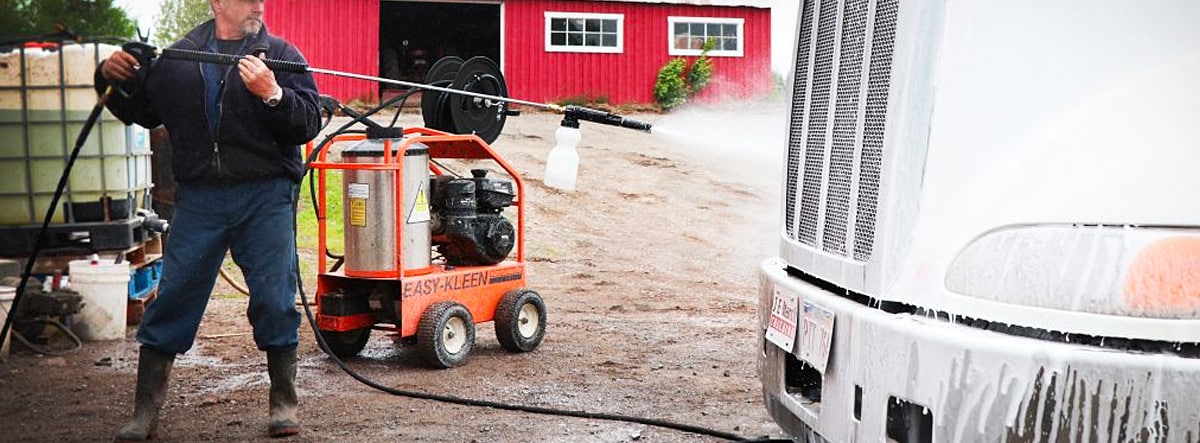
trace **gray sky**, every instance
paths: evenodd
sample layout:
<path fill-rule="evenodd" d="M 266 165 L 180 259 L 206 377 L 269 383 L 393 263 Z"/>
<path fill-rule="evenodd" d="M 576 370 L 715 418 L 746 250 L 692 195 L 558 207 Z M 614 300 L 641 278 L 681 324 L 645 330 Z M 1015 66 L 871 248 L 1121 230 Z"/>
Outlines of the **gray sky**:
<path fill-rule="evenodd" d="M 116 0 L 116 5 L 126 11 L 131 18 L 141 27 L 144 33 L 152 24 L 153 17 L 158 13 L 160 0 Z"/>
<path fill-rule="evenodd" d="M 792 39 L 800 0 L 775 0 L 771 21 L 772 31 L 772 70 L 778 73 L 784 73 L 788 68 L 793 48 Z M 160 0 L 117 0 L 117 5 L 123 8 L 136 20 L 145 32 L 153 23 L 153 18 L 158 12 Z"/>
<path fill-rule="evenodd" d="M 788 70 L 794 48 L 793 40 L 800 0 L 775 0 L 772 10 L 772 37 L 772 71 L 782 74 Z"/>

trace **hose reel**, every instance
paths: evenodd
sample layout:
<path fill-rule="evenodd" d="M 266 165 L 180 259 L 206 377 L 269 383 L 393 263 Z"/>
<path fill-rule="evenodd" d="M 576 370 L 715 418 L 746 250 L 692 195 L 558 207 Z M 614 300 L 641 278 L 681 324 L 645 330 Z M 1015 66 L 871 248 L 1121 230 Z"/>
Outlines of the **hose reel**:
<path fill-rule="evenodd" d="M 441 91 L 423 91 L 421 99 L 422 114 L 426 127 L 442 131 L 453 132 L 452 123 L 453 118 L 450 114 L 449 99 L 449 94 Z M 430 68 L 425 77 L 425 83 L 433 86 L 450 87 L 453 83 L 464 62 L 461 58 L 454 56 L 447 56 L 436 61 Z"/>
<path fill-rule="evenodd" d="M 421 104 L 425 125 L 430 128 L 458 134 L 474 134 L 490 144 L 498 138 L 509 115 L 517 115 L 508 106 L 508 102 L 442 91 L 425 91 L 422 95 Z M 503 75 L 495 62 L 485 56 L 477 56 L 464 61 L 460 57 L 450 56 L 439 60 L 432 65 L 425 78 L 425 84 L 498 97 L 508 97 L 508 92 Z"/>

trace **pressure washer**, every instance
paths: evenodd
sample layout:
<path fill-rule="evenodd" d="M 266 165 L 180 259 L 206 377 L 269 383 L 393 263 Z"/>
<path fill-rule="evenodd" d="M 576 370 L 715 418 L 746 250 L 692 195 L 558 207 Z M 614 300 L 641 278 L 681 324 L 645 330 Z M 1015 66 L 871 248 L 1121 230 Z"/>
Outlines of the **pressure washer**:
<path fill-rule="evenodd" d="M 372 330 L 384 330 L 416 344 L 419 352 L 432 367 L 447 368 L 463 364 L 474 345 L 476 324 L 493 320 L 499 344 L 513 353 L 536 350 L 546 332 L 546 307 L 538 293 L 526 287 L 524 184 L 517 171 L 488 145 L 498 137 L 514 103 L 564 114 L 564 126 L 577 128 L 580 120 L 650 132 L 651 124 L 587 107 L 546 104 L 508 98 L 502 75 L 493 61 L 479 57 L 466 60 L 447 58 L 430 67 L 429 85 L 309 67 L 303 64 L 266 59 L 264 63 L 275 72 L 308 72 L 396 84 L 411 88 L 407 93 L 361 114 L 324 96 L 321 102 L 331 121 L 334 108 L 353 118 L 319 143 L 308 143 L 304 172 L 318 188 L 313 193 L 318 223 L 319 270 L 314 317 L 302 284 L 298 285 L 302 304 L 318 344 L 342 370 L 366 385 L 394 395 L 525 412 L 637 423 L 739 441 L 741 436 L 700 427 L 647 418 L 516 405 L 394 389 L 365 378 L 340 360 L 362 351 Z M 337 170 L 342 173 L 344 255 L 328 251 L 326 216 L 326 173 Z M 375 123 L 368 117 L 419 90 L 435 92 L 421 96 L 426 127 L 402 129 Z M 146 67 L 157 58 L 232 65 L 238 57 L 204 52 L 155 48 L 139 41 L 122 45 Z M 493 177 L 487 168 L 472 168 L 470 178 L 452 173 L 441 161 L 451 159 L 489 162 L 508 177 Z M 73 160 L 113 87 L 107 88 L 82 131 L 57 189 L 60 195 Z M 327 148 L 337 143 L 355 143 L 340 153 L 341 161 L 330 161 Z M 366 133 L 348 133 L 352 124 L 365 124 Z M 28 264 L 20 287 L 24 287 L 32 271 Z M 52 217 L 56 205 L 50 204 L 46 220 Z M 301 282 L 297 255 L 295 271 Z M 10 326 L 5 322 L 0 339 Z M 326 259 L 337 259 L 331 267 Z"/>

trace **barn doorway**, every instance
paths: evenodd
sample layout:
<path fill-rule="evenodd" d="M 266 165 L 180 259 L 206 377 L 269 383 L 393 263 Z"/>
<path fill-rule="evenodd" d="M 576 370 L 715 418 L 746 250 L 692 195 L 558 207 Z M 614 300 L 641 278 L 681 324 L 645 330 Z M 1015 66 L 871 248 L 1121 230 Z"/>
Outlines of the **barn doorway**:
<path fill-rule="evenodd" d="M 480 3 L 448 2 L 443 0 L 438 2 L 381 1 L 380 26 L 380 77 L 413 82 L 423 82 L 430 66 L 440 58 L 453 55 L 466 59 L 475 56 L 486 56 L 500 64 L 501 39 L 500 22 L 500 3 Z M 381 95 L 387 96 L 389 89 L 404 88 L 396 85 L 381 84 Z"/>

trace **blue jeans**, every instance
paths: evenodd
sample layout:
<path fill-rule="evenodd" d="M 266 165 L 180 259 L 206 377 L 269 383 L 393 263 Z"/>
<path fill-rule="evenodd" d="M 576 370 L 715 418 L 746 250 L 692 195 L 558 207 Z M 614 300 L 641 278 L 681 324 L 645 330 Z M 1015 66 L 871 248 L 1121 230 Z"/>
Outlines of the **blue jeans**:
<path fill-rule="evenodd" d="M 295 212 L 298 186 L 288 178 L 271 178 L 230 184 L 179 184 L 170 232 L 164 253 L 163 273 L 157 299 L 148 305 L 136 338 L 144 345 L 160 352 L 181 354 L 191 348 L 226 251 L 231 251 L 233 259 L 243 272 L 250 294 L 247 312 L 257 347 L 261 350 L 285 349 L 297 346 L 300 315 L 295 306 L 297 284 L 296 275 Z"/>

